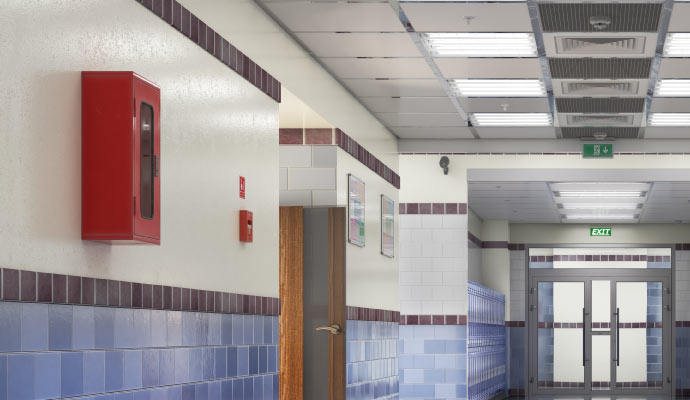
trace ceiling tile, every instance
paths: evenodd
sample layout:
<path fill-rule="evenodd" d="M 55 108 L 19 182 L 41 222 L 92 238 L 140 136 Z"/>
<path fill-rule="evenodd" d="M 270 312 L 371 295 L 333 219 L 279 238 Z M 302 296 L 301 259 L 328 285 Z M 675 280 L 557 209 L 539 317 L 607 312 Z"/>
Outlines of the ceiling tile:
<path fill-rule="evenodd" d="M 663 112 L 684 113 L 690 111 L 690 98 L 665 98 L 655 97 L 652 101 L 651 108 L 651 112 Z"/>
<path fill-rule="evenodd" d="M 295 34 L 307 47 L 310 51 L 318 57 L 421 57 L 418 49 L 408 33 L 343 33 L 323 32 L 319 33 L 309 32 Z"/>
<path fill-rule="evenodd" d="M 436 97 L 445 96 L 445 93 L 437 79 L 344 79 L 343 83 L 347 86 L 356 94 L 361 97 L 372 96 L 376 96 L 381 97 L 385 96 L 416 97 Z"/>
<path fill-rule="evenodd" d="M 434 60 L 444 77 L 448 79 L 467 78 L 543 78 L 540 62 L 537 58 L 435 58 Z"/>
<path fill-rule="evenodd" d="M 671 32 L 686 32 L 690 31 L 690 3 L 683 3 L 677 2 L 674 4 L 668 31 Z"/>
<path fill-rule="evenodd" d="M 266 7 L 288 27 L 292 32 L 405 32 L 404 28 L 389 3 L 352 3 L 338 2 L 332 3 L 303 1 L 305 2 L 266 3 Z"/>
<path fill-rule="evenodd" d="M 396 113 L 400 112 L 404 113 L 417 112 L 453 113 L 457 111 L 448 97 L 363 97 L 359 99 L 374 112 L 391 112 Z"/>
<path fill-rule="evenodd" d="M 466 126 L 467 124 L 458 113 L 378 113 L 376 114 L 387 126 L 396 127 L 445 127 Z"/>
<path fill-rule="evenodd" d="M 645 130 L 645 138 L 650 139 L 690 139 L 690 129 L 687 127 L 647 127 Z"/>
<path fill-rule="evenodd" d="M 659 74 L 658 78 L 690 78 L 690 59 L 686 58 L 663 58 L 660 65 Z"/>
<path fill-rule="evenodd" d="M 553 127 L 475 127 L 476 130 L 481 139 L 487 139 L 552 139 L 556 139 L 555 130 Z"/>
<path fill-rule="evenodd" d="M 475 3 L 453 4 L 425 3 L 411 3 L 402 5 L 403 10 L 417 32 L 532 32 L 532 27 L 528 9 L 526 3 Z"/>
<path fill-rule="evenodd" d="M 550 106 L 547 98 L 457 98 L 461 106 L 466 112 L 551 112 Z M 507 109 L 504 111 L 504 105 L 507 105 Z"/>
<path fill-rule="evenodd" d="M 474 138 L 469 127 L 392 127 L 391 130 L 399 137 L 403 139 L 470 139 Z"/>
<path fill-rule="evenodd" d="M 337 77 L 345 79 L 350 78 L 433 78 L 434 74 L 424 59 L 420 58 L 321 58 L 322 61 Z"/>

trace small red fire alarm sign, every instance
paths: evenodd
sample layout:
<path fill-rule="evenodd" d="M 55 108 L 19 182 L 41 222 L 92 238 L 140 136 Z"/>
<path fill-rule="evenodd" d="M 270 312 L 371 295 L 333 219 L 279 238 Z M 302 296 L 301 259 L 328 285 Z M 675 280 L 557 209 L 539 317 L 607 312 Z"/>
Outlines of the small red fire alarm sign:
<path fill-rule="evenodd" d="M 239 189 L 240 193 L 240 197 L 241 199 L 245 199 L 246 195 L 245 188 L 245 177 L 241 176 L 240 175 L 240 180 L 239 184 L 240 188 Z"/>

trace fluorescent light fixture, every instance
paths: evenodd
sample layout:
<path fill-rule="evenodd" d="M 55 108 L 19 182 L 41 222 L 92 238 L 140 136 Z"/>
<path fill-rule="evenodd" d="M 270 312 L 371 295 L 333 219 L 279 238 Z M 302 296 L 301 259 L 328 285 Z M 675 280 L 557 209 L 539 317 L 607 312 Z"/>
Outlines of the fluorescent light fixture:
<path fill-rule="evenodd" d="M 651 113 L 648 122 L 648 126 L 690 126 L 690 113 Z"/>
<path fill-rule="evenodd" d="M 425 42 L 431 53 L 435 56 L 466 57 L 537 57 L 537 48 L 533 33 L 425 33 Z"/>
<path fill-rule="evenodd" d="M 544 82 L 539 79 L 455 79 L 450 82 L 456 93 L 460 97 L 546 97 L 546 92 Z"/>
<path fill-rule="evenodd" d="M 603 204 L 586 204 L 568 203 L 564 203 L 561 207 L 565 210 L 636 210 L 640 208 L 642 204 L 632 203 L 612 204 L 601 203 Z"/>
<path fill-rule="evenodd" d="M 642 191 L 560 191 L 555 193 L 558 197 L 565 198 L 628 198 L 643 197 L 646 193 Z"/>
<path fill-rule="evenodd" d="M 547 113 L 474 113 L 470 115 L 471 121 L 474 126 L 552 126 L 552 119 L 551 114 Z"/>
<path fill-rule="evenodd" d="M 663 54 L 664 57 L 686 57 L 690 56 L 690 33 L 669 33 L 666 37 Z"/>
<path fill-rule="evenodd" d="M 690 79 L 658 79 L 655 89 L 655 96 L 660 97 L 690 97 Z"/>
<path fill-rule="evenodd" d="M 616 215 L 583 215 L 577 214 L 579 215 L 564 215 L 565 218 L 569 220 L 630 220 L 635 219 L 640 216 L 636 214 Z"/>

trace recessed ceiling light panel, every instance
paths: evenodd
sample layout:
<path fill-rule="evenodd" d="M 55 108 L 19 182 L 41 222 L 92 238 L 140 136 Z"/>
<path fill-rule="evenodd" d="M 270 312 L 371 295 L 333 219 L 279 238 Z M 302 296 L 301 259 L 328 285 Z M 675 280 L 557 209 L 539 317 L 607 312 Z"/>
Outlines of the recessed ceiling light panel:
<path fill-rule="evenodd" d="M 690 126 L 690 113 L 651 113 L 649 117 L 648 124 L 650 126 Z"/>
<path fill-rule="evenodd" d="M 655 96 L 660 97 L 690 97 L 690 79 L 658 79 L 655 89 Z"/>
<path fill-rule="evenodd" d="M 455 79 L 450 81 L 451 85 L 454 89 L 457 96 L 462 97 L 546 97 L 546 92 L 544 82 L 539 79 Z"/>
<path fill-rule="evenodd" d="M 666 38 L 663 55 L 665 57 L 686 57 L 690 56 L 690 33 L 669 33 Z"/>
<path fill-rule="evenodd" d="M 474 113 L 470 115 L 471 121 L 474 126 L 552 126 L 552 116 L 548 113 Z"/>
<path fill-rule="evenodd" d="M 433 55 L 439 57 L 536 57 L 538 52 L 533 33 L 424 33 L 426 46 Z"/>
<path fill-rule="evenodd" d="M 615 215 L 610 214 L 606 215 L 590 215 L 574 214 L 572 215 L 564 215 L 565 219 L 570 220 L 633 220 L 639 218 L 639 214 Z"/>

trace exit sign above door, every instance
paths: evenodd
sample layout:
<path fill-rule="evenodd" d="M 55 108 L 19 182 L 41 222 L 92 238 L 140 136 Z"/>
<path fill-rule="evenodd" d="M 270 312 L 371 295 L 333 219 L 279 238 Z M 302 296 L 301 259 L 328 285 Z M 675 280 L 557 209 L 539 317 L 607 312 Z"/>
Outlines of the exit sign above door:
<path fill-rule="evenodd" d="M 590 230 L 590 236 L 611 236 L 611 228 L 609 227 L 591 227 Z"/>
<path fill-rule="evenodd" d="M 583 153 L 582 151 L 583 158 L 613 158 L 613 143 L 597 143 L 595 144 L 583 144 Z"/>

